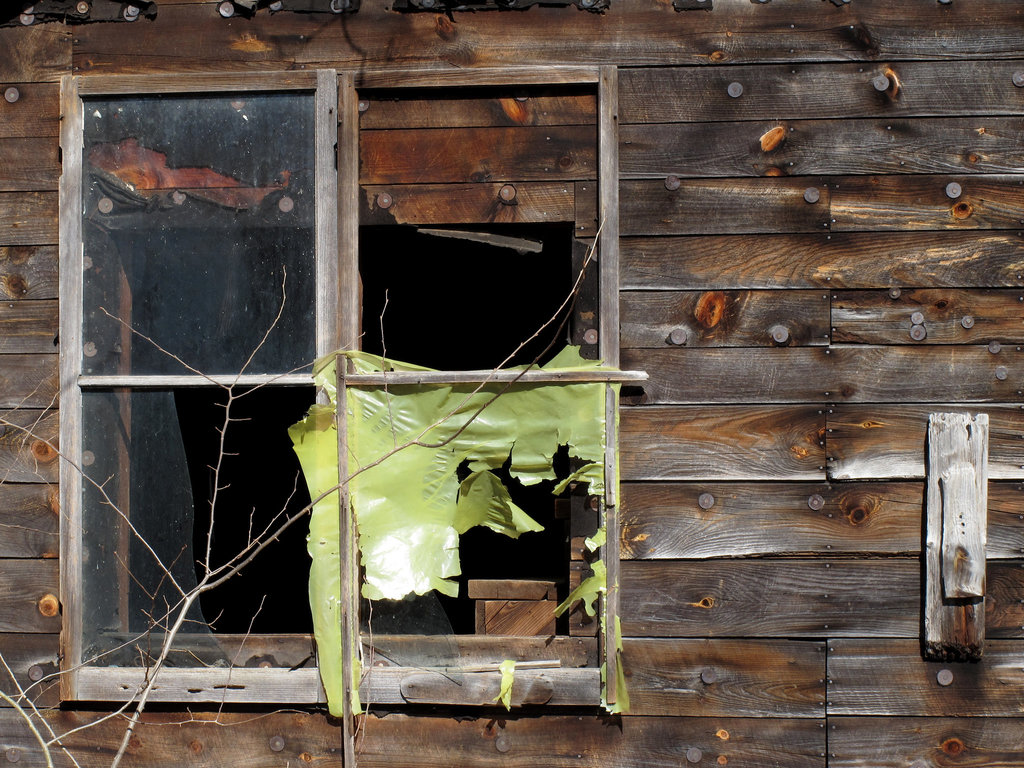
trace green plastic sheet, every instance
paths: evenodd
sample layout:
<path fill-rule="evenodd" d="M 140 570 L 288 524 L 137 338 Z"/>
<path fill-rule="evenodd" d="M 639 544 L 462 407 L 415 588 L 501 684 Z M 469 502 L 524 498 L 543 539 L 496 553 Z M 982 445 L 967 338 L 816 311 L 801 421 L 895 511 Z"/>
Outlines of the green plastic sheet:
<path fill-rule="evenodd" d="M 515 661 L 506 659 L 499 664 L 499 669 L 501 676 L 499 695 L 492 700 L 496 703 L 500 702 L 509 712 L 511 708 L 511 698 L 514 681 Z"/>

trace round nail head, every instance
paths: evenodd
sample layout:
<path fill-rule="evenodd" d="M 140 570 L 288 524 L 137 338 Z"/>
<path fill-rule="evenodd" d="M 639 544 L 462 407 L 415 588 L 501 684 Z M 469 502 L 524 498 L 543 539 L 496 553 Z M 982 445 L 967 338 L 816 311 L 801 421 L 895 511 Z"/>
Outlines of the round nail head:
<path fill-rule="evenodd" d="M 376 203 L 379 209 L 389 209 L 393 203 L 393 199 L 390 194 L 381 191 L 376 197 Z"/>
<path fill-rule="evenodd" d="M 668 175 L 665 180 L 664 185 L 667 190 L 674 191 L 680 188 L 681 182 L 678 176 L 674 175 Z"/>
<path fill-rule="evenodd" d="M 936 680 L 940 686 L 946 687 L 952 684 L 954 677 L 952 671 L 946 668 L 944 668 L 939 670 L 936 676 Z"/>
<path fill-rule="evenodd" d="M 915 341 L 921 341 L 925 339 L 927 335 L 926 328 L 922 325 L 913 325 L 910 330 L 910 337 Z"/>
<path fill-rule="evenodd" d="M 4 96 L 5 100 L 9 103 L 13 103 L 17 102 L 20 97 L 20 92 L 17 87 L 12 86 L 5 89 Z"/>
<path fill-rule="evenodd" d="M 951 182 L 946 185 L 945 190 L 946 195 L 951 199 L 956 199 L 960 197 L 962 193 L 961 185 L 956 182 Z"/>
<path fill-rule="evenodd" d="M 501 200 L 507 203 L 516 199 L 517 193 L 516 187 L 510 184 L 504 184 L 499 191 L 499 196 Z"/>
<path fill-rule="evenodd" d="M 370 104 L 368 100 L 362 99 L 364 100 L 359 100 L 358 105 L 358 112 L 362 113 L 366 112 L 369 108 Z"/>
<path fill-rule="evenodd" d="M 890 288 L 888 294 L 890 298 L 894 300 L 900 298 L 901 294 L 901 289 L 898 287 Z"/>
<path fill-rule="evenodd" d="M 918 311 L 911 314 L 911 320 L 912 324 L 918 325 L 924 323 L 924 316 L 922 312 Z"/>
<path fill-rule="evenodd" d="M 785 326 L 779 325 L 775 325 L 770 330 L 770 334 L 774 342 L 778 344 L 784 344 L 788 342 L 790 335 L 788 330 Z"/>
<path fill-rule="evenodd" d="M 808 203 L 812 204 L 817 203 L 820 199 L 820 191 L 815 187 L 807 187 L 803 194 L 804 200 Z"/>
<path fill-rule="evenodd" d="M 76 10 L 78 14 L 85 15 L 89 13 L 90 7 L 89 3 L 84 0 L 80 0 L 76 5 Z"/>
<path fill-rule="evenodd" d="M 501 753 L 507 753 L 510 749 L 510 745 L 506 736 L 503 732 L 495 738 L 494 743 L 496 750 Z"/>
<path fill-rule="evenodd" d="M 133 21 L 139 17 L 140 13 L 140 8 L 134 5 L 128 5 L 124 8 L 122 16 L 128 21 Z"/>
<path fill-rule="evenodd" d="M 1006 366 L 997 366 L 995 370 L 995 376 L 997 380 L 1003 381 L 1007 379 L 1008 375 L 1008 370 Z"/>
<path fill-rule="evenodd" d="M 33 24 L 35 19 L 34 14 L 28 12 L 24 12 L 19 15 L 19 22 L 25 26 L 29 26 Z"/>
<path fill-rule="evenodd" d="M 599 339 L 599 332 L 595 329 L 591 328 L 586 330 L 584 334 L 584 339 L 585 343 L 590 344 L 596 344 Z"/>
<path fill-rule="evenodd" d="M 1024 87 L 1024 71 L 1018 71 L 1013 73 L 1012 78 L 1013 84 L 1017 87 Z"/>
<path fill-rule="evenodd" d="M 961 320 L 961 324 L 964 329 L 969 329 L 973 327 L 975 323 L 974 318 L 969 315 L 964 315 Z"/>
<path fill-rule="evenodd" d="M 706 510 L 711 508 L 715 502 L 714 496 L 710 493 L 704 492 L 698 498 L 698 504 L 701 508 Z"/>
<path fill-rule="evenodd" d="M 740 97 L 743 93 L 744 88 L 742 84 L 734 81 L 729 84 L 727 88 L 727 92 L 730 97 L 735 98 Z"/>
<path fill-rule="evenodd" d="M 36 682 L 42 679 L 44 673 L 42 668 L 39 664 L 34 664 L 29 667 L 28 672 L 28 676 L 31 681 Z"/>
<path fill-rule="evenodd" d="M 171 194 L 171 199 L 174 205 L 179 206 L 184 204 L 187 198 L 186 194 L 180 190 L 176 190 Z"/>
<path fill-rule="evenodd" d="M 808 497 L 807 504 L 810 509 L 814 511 L 820 511 L 824 506 L 824 498 L 819 494 L 813 494 Z"/>
<path fill-rule="evenodd" d="M 280 752 L 284 750 L 285 744 L 285 739 L 280 735 L 274 735 L 269 740 L 269 748 L 274 752 Z"/>
<path fill-rule="evenodd" d="M 100 212 L 104 214 L 108 214 L 112 212 L 113 208 L 113 202 L 109 197 L 104 197 L 99 200 L 97 204 L 97 208 Z"/>
<path fill-rule="evenodd" d="M 294 208 L 294 200 L 289 196 L 285 195 L 280 198 L 278 202 L 279 211 L 286 213 L 291 212 Z"/>
<path fill-rule="evenodd" d="M 702 750 L 696 747 L 690 747 L 686 752 L 686 758 L 688 762 L 693 763 L 698 763 L 702 759 L 703 755 Z"/>
<path fill-rule="evenodd" d="M 701 672 L 700 678 L 701 677 L 702 682 L 708 685 L 715 683 L 717 680 L 717 673 L 712 669 L 706 669 Z"/>
<path fill-rule="evenodd" d="M 675 328 L 670 333 L 668 339 L 669 343 L 679 346 L 687 345 L 688 337 L 686 329 L 682 328 Z"/>
<path fill-rule="evenodd" d="M 988 351 L 993 354 L 998 354 L 1001 350 L 1001 345 L 999 341 L 993 341 L 988 344 Z"/>
<path fill-rule="evenodd" d="M 21 755 L 21 751 L 17 748 L 13 747 L 6 750 L 5 755 L 8 762 L 15 763 L 19 762 Z"/>
<path fill-rule="evenodd" d="M 880 92 L 886 91 L 890 86 L 890 80 L 885 74 L 879 74 L 872 79 L 872 84 L 875 89 Z"/>
<path fill-rule="evenodd" d="M 229 18 L 233 16 L 235 12 L 235 9 L 233 3 L 226 0 L 219 4 L 218 11 L 221 16 L 225 18 Z"/>

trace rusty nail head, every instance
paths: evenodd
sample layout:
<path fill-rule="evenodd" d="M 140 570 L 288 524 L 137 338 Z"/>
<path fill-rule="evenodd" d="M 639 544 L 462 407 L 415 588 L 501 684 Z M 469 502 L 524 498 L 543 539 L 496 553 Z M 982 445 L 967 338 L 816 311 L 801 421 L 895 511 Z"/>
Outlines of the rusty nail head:
<path fill-rule="evenodd" d="M 228 0 L 224 0 L 224 2 L 221 2 L 218 8 L 219 13 L 223 18 L 228 18 L 234 15 L 235 11 L 233 3 Z"/>
<path fill-rule="evenodd" d="M 275 752 L 280 752 L 284 750 L 285 744 L 284 738 L 280 735 L 274 735 L 269 740 L 269 748 Z"/>
<path fill-rule="evenodd" d="M 510 748 L 507 737 L 502 733 L 495 737 L 494 743 L 496 750 L 502 753 L 508 752 Z"/>
<path fill-rule="evenodd" d="M 698 498 L 698 504 L 701 508 L 706 510 L 711 508 L 715 502 L 715 497 L 710 493 L 704 492 Z"/>
<path fill-rule="evenodd" d="M 370 105 L 369 101 L 365 99 L 361 99 L 358 103 L 358 111 L 361 113 L 365 112 L 369 109 Z"/>
<path fill-rule="evenodd" d="M 918 341 L 924 340 L 927 335 L 926 329 L 923 325 L 917 324 L 910 329 L 910 336 L 913 340 Z"/>
<path fill-rule="evenodd" d="M 1024 71 L 1018 71 L 1013 73 L 1012 80 L 1013 84 L 1017 87 L 1024 87 Z"/>
<path fill-rule="evenodd" d="M 708 685 L 715 683 L 717 680 L 717 673 L 712 669 L 704 669 L 700 675 L 702 682 Z"/>
<path fill-rule="evenodd" d="M 688 762 L 693 763 L 697 763 L 702 759 L 703 755 L 702 750 L 696 747 L 690 747 L 686 752 L 686 758 Z"/>
<path fill-rule="evenodd" d="M 665 180 L 664 185 L 666 189 L 672 191 L 677 190 L 681 186 L 681 182 L 678 176 L 674 175 L 668 175 Z"/>
<path fill-rule="evenodd" d="M 294 200 L 289 196 L 285 195 L 280 198 L 278 202 L 278 206 L 281 211 L 285 213 L 291 212 L 294 208 Z"/>
<path fill-rule="evenodd" d="M 912 324 L 917 325 L 923 324 L 924 320 L 924 316 L 922 312 L 918 311 L 911 314 L 911 320 Z"/>
<path fill-rule="evenodd" d="M 89 3 L 84 0 L 80 0 L 76 5 L 76 9 L 79 14 L 88 14 L 90 7 Z"/>
<path fill-rule="evenodd" d="M 379 208 L 384 209 L 390 208 L 393 203 L 393 199 L 390 194 L 381 191 L 376 197 L 376 203 Z"/>
<path fill-rule="evenodd" d="M 973 327 L 975 323 L 974 318 L 969 315 L 964 315 L 961 320 L 961 324 L 964 329 L 969 329 Z"/>
<path fill-rule="evenodd" d="M 102 213 L 107 214 L 111 213 L 113 206 L 113 201 L 107 197 L 103 197 L 98 201 L 97 205 L 97 209 Z"/>
<path fill-rule="evenodd" d="M 598 330 L 591 328 L 585 331 L 584 335 L 584 339 L 585 343 L 590 344 L 597 344 L 599 337 Z"/>
<path fill-rule="evenodd" d="M 945 194 L 951 199 L 956 199 L 960 197 L 962 193 L 961 185 L 956 182 L 949 182 L 945 188 Z"/>
<path fill-rule="evenodd" d="M 952 671 L 946 668 L 944 668 L 939 670 L 936 676 L 936 679 L 939 685 L 945 687 L 952 684 L 954 677 Z"/>
<path fill-rule="evenodd" d="M 1001 345 L 999 341 L 993 341 L 988 344 L 988 351 L 993 354 L 998 354 L 1001 350 Z"/>
<path fill-rule="evenodd" d="M 1006 366 L 997 366 L 995 370 L 995 375 L 996 379 L 1002 381 L 1007 379 L 1008 374 L 1008 370 Z"/>
<path fill-rule="evenodd" d="M 31 681 L 36 682 L 42 679 L 44 673 L 42 668 L 39 664 L 35 664 L 30 666 L 28 670 L 28 676 Z"/>
<path fill-rule="evenodd" d="M 818 202 L 820 198 L 820 191 L 815 187 L 809 187 L 804 190 L 803 196 L 805 201 L 812 204 Z"/>
<path fill-rule="evenodd" d="M 515 186 L 508 184 L 504 184 L 499 191 L 499 196 L 502 201 L 506 202 L 510 202 L 516 199 L 517 193 Z"/>
<path fill-rule="evenodd" d="M 810 509 L 816 511 L 820 511 L 824 506 L 824 498 L 819 494 L 813 494 L 808 497 L 807 504 Z"/>
<path fill-rule="evenodd" d="M 671 344 L 681 346 L 686 344 L 688 340 L 688 335 L 685 328 L 674 328 L 669 335 L 668 340 Z"/>
<path fill-rule="evenodd" d="M 19 15 L 19 20 L 22 25 L 27 26 L 34 24 L 34 14 L 30 12 L 26 11 Z"/>
<path fill-rule="evenodd" d="M 872 79 L 872 85 L 877 91 L 884 92 L 890 87 L 890 82 L 888 77 L 883 74 L 879 74 Z"/>
<path fill-rule="evenodd" d="M 7 102 L 11 103 L 15 103 L 20 97 L 20 92 L 17 87 L 11 86 L 6 89 L 4 93 L 4 97 Z"/>
<path fill-rule="evenodd" d="M 785 344 L 789 339 L 790 334 L 787 328 L 781 325 L 774 325 L 770 330 L 770 334 L 774 342 L 781 344 Z"/>
<path fill-rule="evenodd" d="M 14 763 L 19 761 L 21 756 L 21 750 L 13 747 L 6 750 L 5 756 L 8 761 Z"/>
<path fill-rule="evenodd" d="M 138 18 L 140 12 L 140 8 L 134 5 L 127 5 L 123 12 L 123 17 L 128 21 L 133 21 Z"/>
<path fill-rule="evenodd" d="M 901 295 L 901 289 L 898 287 L 894 287 L 889 289 L 889 297 L 894 300 L 899 298 Z"/>
<path fill-rule="evenodd" d="M 727 88 L 727 92 L 729 96 L 733 98 L 737 98 L 741 96 L 744 89 L 742 84 L 734 81 L 729 84 Z"/>

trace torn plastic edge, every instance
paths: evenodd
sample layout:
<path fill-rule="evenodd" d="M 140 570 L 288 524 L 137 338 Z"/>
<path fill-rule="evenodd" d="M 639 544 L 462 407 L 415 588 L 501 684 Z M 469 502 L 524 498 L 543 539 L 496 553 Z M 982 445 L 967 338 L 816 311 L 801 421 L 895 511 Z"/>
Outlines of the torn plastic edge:
<path fill-rule="evenodd" d="M 514 681 L 514 674 L 516 662 L 510 659 L 505 659 L 499 665 L 499 669 L 501 676 L 499 694 L 492 700 L 495 704 L 500 702 L 509 712 L 511 708 L 511 698 Z"/>

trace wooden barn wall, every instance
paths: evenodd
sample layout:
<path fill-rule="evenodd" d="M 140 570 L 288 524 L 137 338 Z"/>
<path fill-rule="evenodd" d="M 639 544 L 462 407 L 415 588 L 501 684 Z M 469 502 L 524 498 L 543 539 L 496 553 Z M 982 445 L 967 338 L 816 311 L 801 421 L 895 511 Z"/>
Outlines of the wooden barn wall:
<path fill-rule="evenodd" d="M 625 394 L 622 421 L 622 624 L 632 712 L 620 718 L 567 712 L 544 716 L 413 712 L 363 718 L 357 741 L 360 766 L 844 766 L 1024 766 L 1024 138 L 1024 90 L 1013 83 L 1024 67 L 1024 6 L 1016 0 L 855 0 L 839 5 L 821 0 L 715 0 L 713 11 L 674 12 L 669 0 L 615 0 L 603 16 L 545 6 L 518 13 L 397 14 L 370 0 L 352 17 L 260 12 L 252 19 L 219 17 L 216 2 L 160 2 L 155 22 L 0 29 L 0 89 L 17 88 L 17 101 L 0 100 L 0 550 L 0 652 L 21 684 L 57 668 L 59 618 L 56 497 L 58 79 L 66 75 L 425 66 L 438 68 L 591 63 L 619 65 L 622 359 L 625 367 L 649 370 L 650 382 Z M 986 412 L 991 420 L 986 651 L 978 664 L 925 663 L 920 655 L 923 449 L 928 413 L 938 410 Z M 163 713 L 147 714 L 130 749 L 131 765 L 341 765 L 339 725 L 318 713 Z M 561 190 L 591 178 L 585 153 L 554 173 L 544 158 L 514 153 L 517 132 L 541 129 L 574 147 L 595 130 L 562 105 L 565 118 L 547 126 L 539 115 L 477 134 L 475 146 L 502 147 L 503 172 L 528 185 L 520 218 L 557 209 L 590 235 L 596 226 L 588 198 Z M 425 210 L 439 201 L 493 199 L 495 178 L 478 176 L 473 156 L 452 154 L 440 177 L 418 191 Z M 0 708 L 0 750 L 27 766 L 43 765 L 33 737 L 10 708 Z M 83 766 L 107 764 L 121 723 L 115 719 L 68 739 Z M 94 712 L 52 710 L 45 717 L 56 730 L 68 730 L 97 717 Z M 362 179 L 370 201 L 378 186 L 403 182 L 402 168 L 377 165 L 379 176 Z M 419 125 L 393 139 L 414 154 L 440 125 Z M 364 153 L 373 152 L 375 111 L 368 110 Z M 923 315 L 924 339 L 909 336 L 914 312 Z M 52 684 L 36 697 L 43 706 L 57 703 Z M 936 682 L 941 668 L 953 671 L 952 685 Z M 0 690 L 15 687 L 0 666 Z"/>

